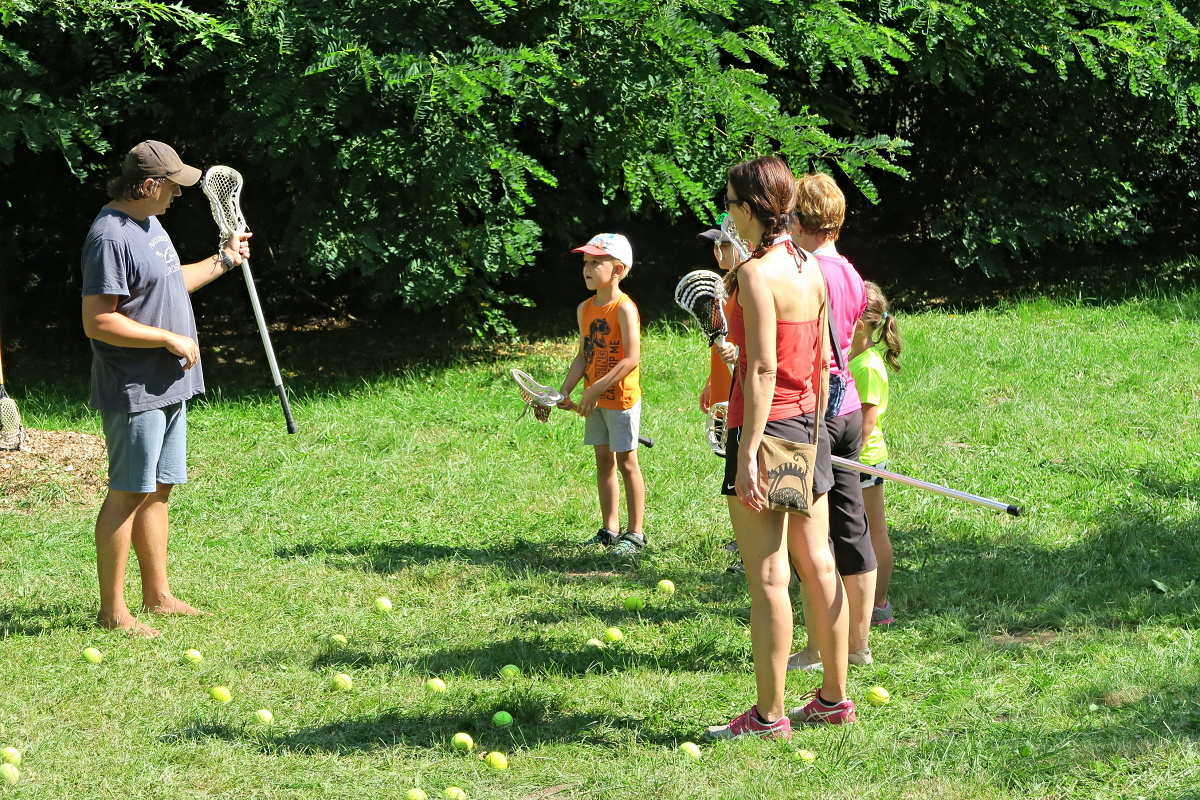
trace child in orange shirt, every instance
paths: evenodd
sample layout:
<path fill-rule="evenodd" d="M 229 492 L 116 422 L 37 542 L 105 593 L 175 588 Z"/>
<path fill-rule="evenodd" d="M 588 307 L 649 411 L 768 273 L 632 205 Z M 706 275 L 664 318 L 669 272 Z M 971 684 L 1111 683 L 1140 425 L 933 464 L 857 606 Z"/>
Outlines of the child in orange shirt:
<path fill-rule="evenodd" d="M 584 253 L 583 274 L 586 286 L 597 294 L 579 305 L 577 312 L 580 335 L 580 348 L 559 390 L 564 398 L 559 407 L 572 408 L 571 392 L 582 378 L 585 388 L 576 409 L 586 418 L 585 443 L 595 447 L 598 492 L 603 525 L 587 543 L 611 546 L 614 555 L 633 556 L 646 547 L 646 536 L 643 529 L 645 490 L 637 455 L 641 408 L 640 369 L 640 320 L 637 307 L 620 288 L 620 281 L 629 274 L 632 264 L 632 249 L 627 239 L 619 234 L 599 234 L 574 252 Z M 618 471 L 624 486 L 628 510 L 627 528 L 619 528 L 619 494 Z"/>

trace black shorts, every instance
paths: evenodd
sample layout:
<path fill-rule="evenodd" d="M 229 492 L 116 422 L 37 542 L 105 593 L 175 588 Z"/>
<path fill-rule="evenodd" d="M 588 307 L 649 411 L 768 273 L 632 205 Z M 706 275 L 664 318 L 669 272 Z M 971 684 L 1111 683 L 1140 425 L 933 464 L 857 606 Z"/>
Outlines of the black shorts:
<path fill-rule="evenodd" d="M 768 421 L 763 433 L 797 443 L 811 443 L 813 436 L 813 422 L 816 414 L 807 414 L 787 419 Z M 824 426 L 817 443 L 817 456 L 814 474 L 813 496 L 828 493 L 833 486 L 834 478 L 830 454 L 829 437 L 824 433 Z M 721 493 L 728 496 L 736 496 L 735 484 L 737 469 L 737 456 L 741 430 L 741 426 L 729 429 L 726 445 L 726 461 Z"/>
<path fill-rule="evenodd" d="M 831 548 L 834 555 L 837 570 L 842 576 L 863 574 L 877 568 L 877 561 L 873 548 L 862 498 L 860 474 L 857 470 L 838 467 L 833 470 L 833 486 L 828 495 Z M 862 414 L 860 410 L 826 421 L 822 434 L 829 441 L 832 454 L 857 463 L 860 455 Z"/>

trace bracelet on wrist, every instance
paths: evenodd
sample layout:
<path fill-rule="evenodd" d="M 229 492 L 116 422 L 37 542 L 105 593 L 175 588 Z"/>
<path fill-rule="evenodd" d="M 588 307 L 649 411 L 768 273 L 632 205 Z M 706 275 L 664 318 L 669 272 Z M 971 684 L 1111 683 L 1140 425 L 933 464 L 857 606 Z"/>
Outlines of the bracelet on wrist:
<path fill-rule="evenodd" d="M 228 270 L 232 270 L 237 266 L 226 252 L 223 250 L 218 253 L 219 260 L 225 267 Z"/>

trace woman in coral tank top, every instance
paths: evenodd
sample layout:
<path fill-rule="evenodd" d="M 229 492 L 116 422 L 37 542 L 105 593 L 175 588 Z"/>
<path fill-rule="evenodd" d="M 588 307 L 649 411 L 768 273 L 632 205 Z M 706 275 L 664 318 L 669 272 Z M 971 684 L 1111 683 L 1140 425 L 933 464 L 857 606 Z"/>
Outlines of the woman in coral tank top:
<path fill-rule="evenodd" d="M 776 158 L 762 158 L 735 165 L 729 173 L 725 202 L 733 223 L 754 250 L 751 258 L 732 270 L 726 282 L 730 290 L 729 339 L 740 347 L 729 407 L 726 475 L 721 493 L 728 495 L 731 518 L 751 594 L 751 634 L 758 702 L 729 723 L 707 729 L 711 738 L 750 736 L 791 738 L 791 721 L 808 724 L 854 722 L 854 707 L 846 693 L 848 618 L 829 543 L 826 494 L 833 482 L 827 436 L 819 436 L 811 516 L 769 510 L 756 455 L 764 433 L 797 442 L 813 442 L 818 396 L 830 354 L 827 329 L 819 317 L 825 298 L 824 281 L 815 257 L 793 245 L 790 234 L 796 197 L 795 178 L 786 163 Z M 793 614 L 788 588 L 790 579 L 789 551 L 794 554 L 804 590 L 810 594 L 824 667 L 821 687 L 805 696 L 808 703 L 786 711 L 785 696 L 787 661 L 792 642 Z"/>

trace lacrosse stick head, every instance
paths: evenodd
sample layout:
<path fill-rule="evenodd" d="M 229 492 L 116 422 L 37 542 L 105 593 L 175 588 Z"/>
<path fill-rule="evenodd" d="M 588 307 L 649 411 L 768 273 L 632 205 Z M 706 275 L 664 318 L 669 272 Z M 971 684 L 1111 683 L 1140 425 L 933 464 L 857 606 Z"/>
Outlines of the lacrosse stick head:
<path fill-rule="evenodd" d="M 12 398 L 8 397 L 6 392 L 0 387 L 0 450 L 20 450 L 25 438 L 25 434 L 16 402 Z"/>
<path fill-rule="evenodd" d="M 526 405 L 526 411 L 532 409 L 535 417 L 539 422 L 547 422 L 550 412 L 562 399 L 562 395 L 551 387 L 539 383 L 521 369 L 512 369 L 511 374 L 518 386 Z"/>
<path fill-rule="evenodd" d="M 685 275 L 676 286 L 675 297 L 677 304 L 695 318 L 704 334 L 709 338 L 710 345 L 729 332 L 723 308 L 724 290 L 723 279 L 717 273 L 707 270 L 696 270 Z"/>
<path fill-rule="evenodd" d="M 720 222 L 720 229 L 724 235 L 724 240 L 731 243 L 736 255 L 735 263 L 740 264 L 751 258 L 751 249 L 746 241 L 741 237 L 736 225 L 733 220 L 727 213 Z"/>
<path fill-rule="evenodd" d="M 706 439 L 711 449 L 717 456 L 725 457 L 728 431 L 726 422 L 728 413 L 728 401 L 711 404 L 707 413 L 706 430 Z"/>
<path fill-rule="evenodd" d="M 234 234 L 244 232 L 247 228 L 240 206 L 240 193 L 243 183 L 243 179 L 239 172 L 227 166 L 213 166 L 208 169 L 202 178 L 202 188 L 210 203 L 214 219 L 222 233 L 222 237 L 227 240 Z"/>

